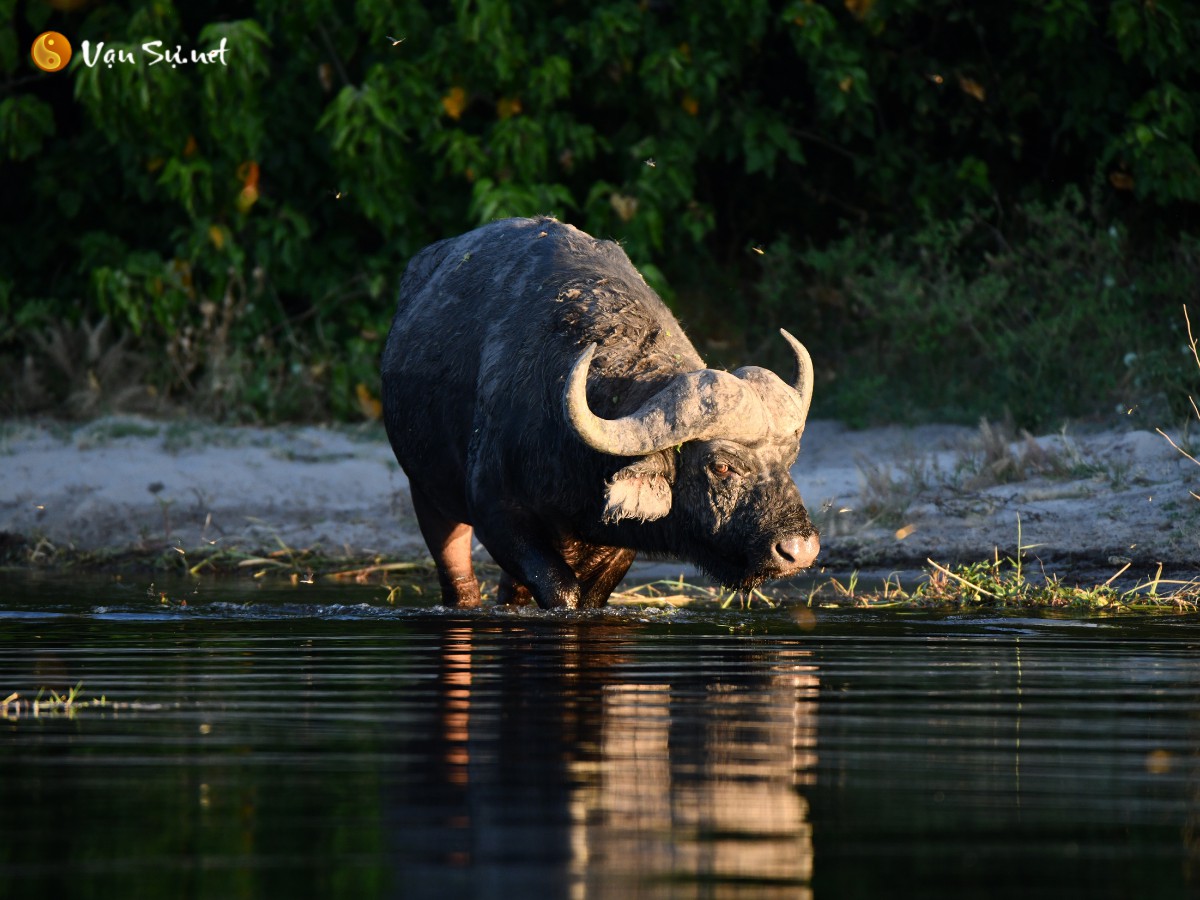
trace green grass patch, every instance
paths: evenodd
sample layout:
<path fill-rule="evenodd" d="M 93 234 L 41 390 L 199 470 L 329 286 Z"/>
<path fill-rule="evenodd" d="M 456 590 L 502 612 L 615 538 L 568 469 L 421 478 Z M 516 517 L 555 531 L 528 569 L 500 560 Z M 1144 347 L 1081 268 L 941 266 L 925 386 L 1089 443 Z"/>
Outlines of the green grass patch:
<path fill-rule="evenodd" d="M 85 711 L 103 714 L 110 712 L 134 710 L 157 710 L 162 708 L 162 704 L 140 702 L 110 701 L 103 695 L 96 697 L 85 697 L 82 680 L 74 686 L 61 691 L 41 686 L 33 697 L 26 697 L 15 691 L 0 700 L 0 721 L 15 722 L 33 719 L 72 719 Z"/>
<path fill-rule="evenodd" d="M 1105 582 L 1092 585 L 1069 584 L 1055 574 L 1029 574 L 1028 567 L 1018 559 L 996 555 L 992 559 L 946 567 L 930 558 L 915 587 L 905 587 L 899 579 L 887 578 L 878 586 L 862 586 L 856 572 L 845 579 L 831 578 L 815 587 L 808 596 L 809 607 L 830 606 L 904 609 L 1059 610 L 1089 613 L 1140 612 L 1193 612 L 1200 608 L 1200 580 L 1163 579 L 1161 565 L 1155 576 L 1139 581 L 1131 587 L 1115 587 L 1116 580 L 1128 569 L 1128 563 Z"/>
<path fill-rule="evenodd" d="M 103 708 L 108 706 L 106 698 L 83 699 L 81 681 L 74 686 L 61 693 L 42 687 L 33 698 L 22 697 L 19 693 L 13 692 L 0 701 L 0 719 L 11 721 L 27 717 L 32 718 L 61 717 L 72 718 L 79 712 L 86 709 Z"/>

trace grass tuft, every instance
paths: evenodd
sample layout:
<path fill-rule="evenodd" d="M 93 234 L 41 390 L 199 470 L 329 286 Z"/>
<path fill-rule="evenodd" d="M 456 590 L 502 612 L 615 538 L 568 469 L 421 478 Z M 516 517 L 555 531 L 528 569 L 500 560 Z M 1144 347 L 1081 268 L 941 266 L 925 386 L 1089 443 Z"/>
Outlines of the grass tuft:
<path fill-rule="evenodd" d="M 903 525 L 909 509 L 942 478 L 937 466 L 924 456 L 911 452 L 900 457 L 895 466 L 863 458 L 855 460 L 863 481 L 860 492 L 862 508 L 868 518 L 868 522 L 894 528 Z"/>
<path fill-rule="evenodd" d="M 12 692 L 0 702 L 0 719 L 12 721 L 26 716 L 35 718 L 52 717 L 62 717 L 73 718 L 80 710 L 109 706 L 106 698 L 102 696 L 97 699 L 82 700 L 82 681 L 61 694 L 55 691 L 41 688 L 33 699 L 24 698 L 17 692 Z"/>
<path fill-rule="evenodd" d="M 968 490 L 978 490 L 995 485 L 1024 481 L 1034 477 L 1071 478 L 1089 477 L 1097 473 L 1099 467 L 1085 459 L 1075 444 L 1063 433 L 1057 443 L 1039 443 L 1028 430 L 1016 430 L 1010 418 L 995 424 L 984 418 L 980 420 L 977 434 L 962 451 L 956 469 L 965 476 L 964 485 Z"/>

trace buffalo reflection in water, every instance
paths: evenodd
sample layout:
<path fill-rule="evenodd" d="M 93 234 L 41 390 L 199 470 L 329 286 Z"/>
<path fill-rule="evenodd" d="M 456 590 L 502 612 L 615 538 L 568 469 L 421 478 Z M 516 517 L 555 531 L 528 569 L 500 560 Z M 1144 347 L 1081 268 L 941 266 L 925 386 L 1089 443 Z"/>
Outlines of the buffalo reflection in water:
<path fill-rule="evenodd" d="M 730 641 L 656 645 L 652 655 L 636 651 L 651 639 L 618 627 L 586 623 L 548 626 L 518 624 L 448 627 L 437 649 L 440 689 L 426 732 L 401 736 L 420 772 L 409 772 L 386 799 L 399 885 L 418 891 L 471 887 L 499 897 L 517 890 L 584 896 L 620 885 L 634 891 L 655 882 L 702 883 L 721 897 L 753 881 L 757 897 L 776 889 L 788 896 L 807 895 L 812 872 L 812 836 L 807 803 L 799 788 L 811 783 L 815 766 L 817 678 L 807 650 L 783 647 L 757 651 Z M 690 655 L 683 676 L 672 672 L 671 657 L 679 652 Z"/>

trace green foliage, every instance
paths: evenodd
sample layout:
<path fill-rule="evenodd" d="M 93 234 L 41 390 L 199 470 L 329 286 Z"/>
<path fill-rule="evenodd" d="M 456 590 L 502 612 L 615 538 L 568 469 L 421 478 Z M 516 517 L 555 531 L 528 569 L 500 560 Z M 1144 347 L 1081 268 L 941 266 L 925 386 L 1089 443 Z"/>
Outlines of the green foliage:
<path fill-rule="evenodd" d="M 756 334 L 785 323 L 821 337 L 828 383 L 818 388 L 819 411 L 861 423 L 919 416 L 970 422 L 982 415 L 1011 416 L 1019 426 L 1036 427 L 1123 404 L 1124 410 L 1164 400 L 1181 413 L 1195 378 L 1181 363 L 1176 324 L 1153 311 L 1170 311 L 1171 299 L 1186 296 L 1200 275 L 1200 244 L 1190 239 L 1166 246 L 1156 256 L 1134 258 L 1123 230 L 1091 221 L 1079 192 L 1068 191 L 1056 205 L 1025 204 L 1000 224 L 972 209 L 956 220 L 932 222 L 911 235 L 882 238 L 858 229 L 823 247 L 796 248 L 785 238 L 766 251 L 761 285 L 760 319 L 751 329 Z"/>
<path fill-rule="evenodd" d="M 0 159 L 6 184 L 0 228 L 0 377 L 24 364 L 29 335 L 48 326 L 107 318 L 152 359 L 156 391 L 215 414 L 248 417 L 356 416 L 375 412 L 376 362 L 403 264 L 422 245 L 500 216 L 554 213 L 595 234 L 620 240 L 650 281 L 717 342 L 740 344 L 730 327 L 810 321 L 819 366 L 838 369 L 837 398 L 866 413 L 902 355 L 876 336 L 879 366 L 843 340 L 871 337 L 864 318 L 924 323 L 904 330 L 907 352 L 934 368 L 914 373 L 910 402 L 968 414 L 1047 372 L 1070 379 L 1054 397 L 1032 390 L 1023 408 L 1081 409 L 1113 394 L 1093 366 L 1113 348 L 1090 333 L 1159 321 L 1182 300 L 1180 282 L 1141 260 L 1144 247 L 1186 247 L 1200 200 L 1199 8 L 1183 0 L 961 4 L 948 0 L 839 0 L 541 3 L 494 0 L 402 2 L 109 0 L 62 13 L 43 3 L 0 0 Z M 68 35 L 76 51 L 67 73 L 41 74 L 27 59 L 33 35 L 50 27 Z M 152 64 L 146 41 L 206 51 L 224 46 L 226 64 Z M 853 298 L 842 314 L 827 305 L 817 320 L 794 300 L 822 290 Z M 1151 378 L 1155 352 L 1139 337 L 1129 349 L 1143 361 L 1129 377 Z M 136 61 L 91 65 L 100 43 Z M 1035 347 L 1023 337 L 1047 314 L 1055 321 Z M 1052 358 L 1060 340 L 1080 341 L 1072 362 Z M 989 245 L 996 229 L 1021 243 L 1010 253 Z M 746 247 L 774 247 L 765 270 Z M 1056 207 L 1067 186 L 1089 201 Z M 1035 298 L 1019 315 L 1010 308 L 1023 291 Z M 1111 225 L 1121 237 L 1109 247 L 1101 237 Z M 727 300 L 735 284 L 762 283 Z M 948 397 L 933 387 L 958 378 Z"/>
<path fill-rule="evenodd" d="M 53 135 L 55 130 L 53 112 L 49 105 L 30 95 L 15 95 L 0 101 L 0 147 L 4 147 L 8 159 L 18 161 L 29 159 L 40 153 L 47 139 Z"/>

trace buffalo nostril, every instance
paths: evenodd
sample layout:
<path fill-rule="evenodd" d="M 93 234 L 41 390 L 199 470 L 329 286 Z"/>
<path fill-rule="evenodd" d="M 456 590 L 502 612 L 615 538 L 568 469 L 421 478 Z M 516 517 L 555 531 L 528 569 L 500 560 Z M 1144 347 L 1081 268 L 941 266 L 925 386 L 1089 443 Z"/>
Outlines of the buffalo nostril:
<path fill-rule="evenodd" d="M 813 534 L 806 537 L 794 536 L 783 539 L 776 543 L 773 549 L 778 561 L 787 569 L 804 568 L 810 566 L 815 560 L 819 552 L 819 539 Z"/>

